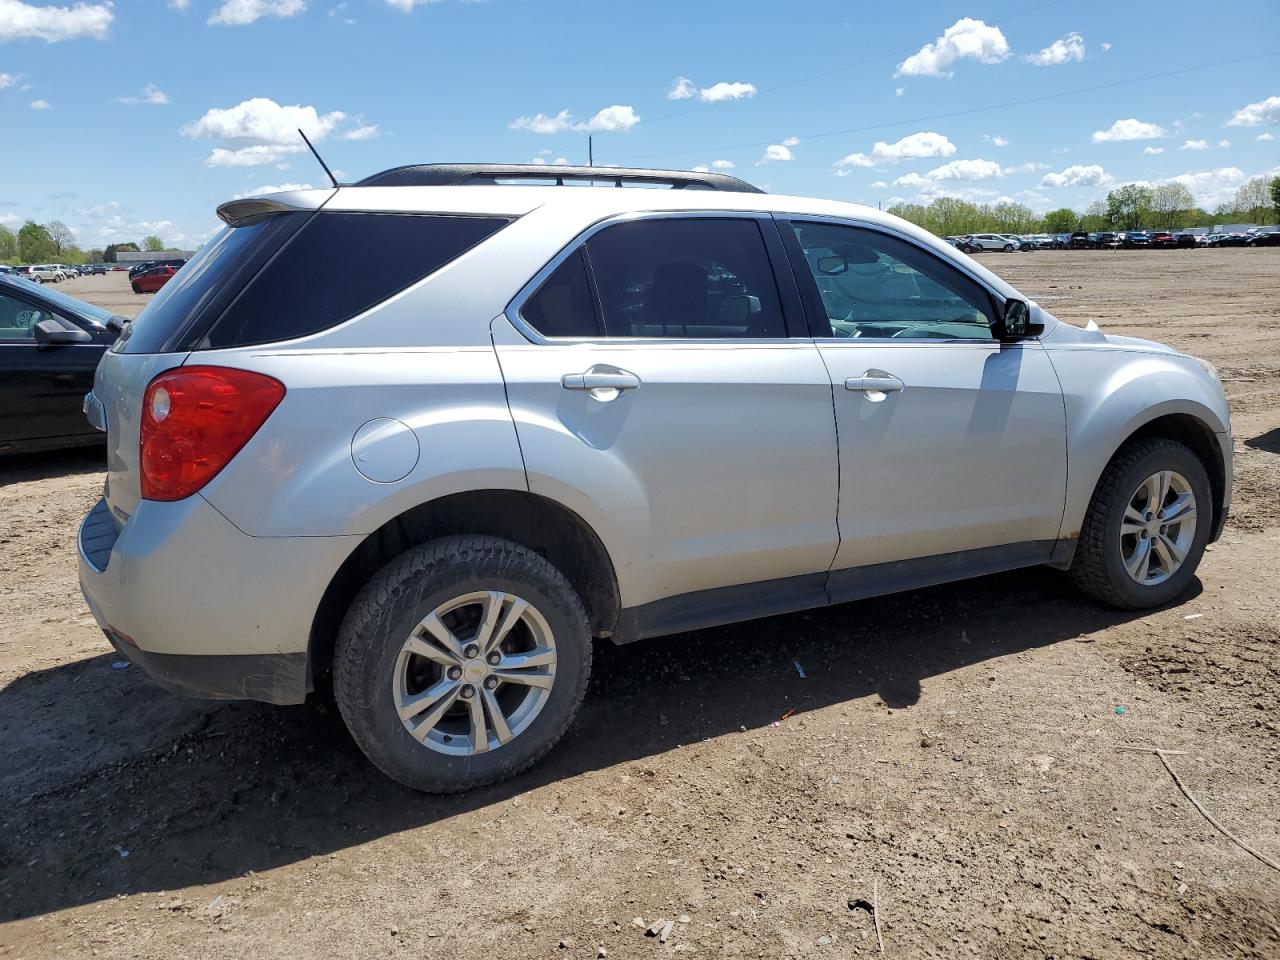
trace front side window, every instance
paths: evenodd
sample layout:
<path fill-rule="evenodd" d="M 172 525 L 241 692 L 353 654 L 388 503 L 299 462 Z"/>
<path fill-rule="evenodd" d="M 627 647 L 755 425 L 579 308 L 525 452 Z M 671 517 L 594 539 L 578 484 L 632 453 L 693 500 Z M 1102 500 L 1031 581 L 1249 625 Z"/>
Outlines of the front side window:
<path fill-rule="evenodd" d="M 814 336 L 841 338 L 994 339 L 990 328 L 996 317 L 990 296 L 981 285 L 930 252 L 905 240 L 872 230 L 829 223 L 794 222 L 793 227 L 819 296 L 830 329 L 821 329 L 821 317 Z"/>
<path fill-rule="evenodd" d="M 751 219 L 715 218 L 675 218 L 662 220 L 639 220 L 608 227 L 586 241 L 587 259 L 595 284 L 605 337 L 660 338 L 783 338 L 787 336 L 778 290 L 758 223 Z"/>

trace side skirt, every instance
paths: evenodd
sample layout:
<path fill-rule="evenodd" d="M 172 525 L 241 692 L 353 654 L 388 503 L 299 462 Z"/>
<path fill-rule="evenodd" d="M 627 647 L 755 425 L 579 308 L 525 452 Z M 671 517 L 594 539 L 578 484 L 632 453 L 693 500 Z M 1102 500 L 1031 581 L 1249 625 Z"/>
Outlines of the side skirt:
<path fill-rule="evenodd" d="M 920 558 L 869 565 L 841 570 L 718 588 L 674 596 L 621 611 L 611 640 L 621 643 L 756 619 L 915 589 L 1046 563 L 1060 564 L 1065 549 L 1073 548 L 1075 542 L 1049 540 L 1024 542 Z"/>

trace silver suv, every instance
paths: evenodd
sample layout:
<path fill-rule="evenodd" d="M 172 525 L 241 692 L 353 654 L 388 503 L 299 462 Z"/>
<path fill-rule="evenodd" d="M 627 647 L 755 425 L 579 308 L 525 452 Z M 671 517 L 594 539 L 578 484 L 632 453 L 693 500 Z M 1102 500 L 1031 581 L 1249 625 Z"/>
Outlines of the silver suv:
<path fill-rule="evenodd" d="M 1157 344 L 1064 325 L 970 258 L 898 218 L 842 202 L 769 195 L 725 175 L 610 169 L 425 165 L 393 169 L 350 186 L 235 201 L 218 208 L 227 227 L 168 283 L 103 358 L 85 411 L 108 435 L 108 484 L 79 533 L 81 586 L 110 643 L 171 691 L 293 704 L 330 689 L 356 741 L 383 772 L 417 789 L 452 792 L 494 782 L 528 768 L 566 732 L 587 686 L 594 637 L 621 643 L 1039 564 L 1066 569 L 1089 595 L 1129 610 L 1167 603 L 1182 592 L 1225 520 L 1233 470 L 1227 401 L 1211 366 Z"/>

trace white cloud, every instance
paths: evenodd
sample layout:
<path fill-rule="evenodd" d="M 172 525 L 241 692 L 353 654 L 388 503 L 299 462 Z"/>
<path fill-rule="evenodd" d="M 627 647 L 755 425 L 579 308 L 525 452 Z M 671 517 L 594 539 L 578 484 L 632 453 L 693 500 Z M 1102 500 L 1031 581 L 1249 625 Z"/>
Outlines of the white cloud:
<path fill-rule="evenodd" d="M 951 67 L 959 59 L 974 59 L 983 64 L 997 63 L 1011 56 L 1008 43 L 999 28 L 971 18 L 962 18 L 946 30 L 942 36 L 905 60 L 898 66 L 895 76 L 952 77 Z"/>
<path fill-rule="evenodd" d="M 233 199 L 239 199 L 296 190 L 308 190 L 314 187 L 309 183 L 299 183 L 287 182 L 279 185 L 262 185 L 245 192 L 233 195 Z"/>
<path fill-rule="evenodd" d="M 952 182 L 958 181 L 975 182 L 1043 169 L 1045 165 L 1032 162 L 1011 166 L 1003 166 L 995 161 L 983 159 L 964 159 L 951 161 L 922 174 L 913 172 L 903 175 L 894 181 L 895 185 L 923 187 L 945 181 Z"/>
<path fill-rule="evenodd" d="M 313 142 L 319 142 L 345 127 L 352 120 L 345 112 L 337 111 L 322 114 L 313 106 L 279 104 L 268 98 L 253 98 L 227 108 L 211 108 L 199 119 L 183 126 L 180 133 L 189 138 L 221 141 L 222 145 L 213 149 L 204 163 L 208 166 L 255 166 L 273 164 L 283 168 L 282 160 L 306 150 L 297 132 L 300 127 Z M 362 125 L 340 133 L 351 139 L 367 139 L 377 133 L 377 124 Z"/>
<path fill-rule="evenodd" d="M 691 98 L 696 94 L 696 89 L 694 85 L 687 77 L 679 76 L 675 80 L 666 95 L 668 100 L 682 100 Z"/>
<path fill-rule="evenodd" d="M 189 8 L 191 0 L 168 0 L 168 6 L 173 9 L 184 11 Z"/>
<path fill-rule="evenodd" d="M 800 143 L 800 139 L 794 136 L 790 136 L 782 140 L 782 144 L 789 147 L 795 146 Z"/>
<path fill-rule="evenodd" d="M 1196 140 L 1192 140 L 1188 139 L 1178 149 L 1181 151 L 1197 151 L 1209 149 L 1209 144 L 1204 139 Z"/>
<path fill-rule="evenodd" d="M 1101 45 L 1101 51 L 1106 52 L 1112 49 L 1112 43 L 1108 42 L 1103 42 Z"/>
<path fill-rule="evenodd" d="M 17 77 L 11 74 L 0 72 L 0 91 L 12 85 L 17 81 Z"/>
<path fill-rule="evenodd" d="M 856 153 L 847 155 L 836 163 L 837 173 L 842 175 L 852 172 L 850 168 L 871 167 L 886 163 L 896 163 L 911 159 L 953 156 L 957 149 L 946 136 L 935 132 L 923 131 L 906 136 L 892 144 L 882 141 L 876 142 L 870 153 Z"/>
<path fill-rule="evenodd" d="M 1256 103 L 1249 104 L 1235 112 L 1226 125 L 1231 126 L 1245 126 L 1276 125 L 1280 124 L 1280 96 L 1273 96 Z"/>
<path fill-rule="evenodd" d="M 783 144 L 770 144 L 766 148 L 760 160 L 756 161 L 756 165 L 761 165 L 774 162 L 790 161 L 794 159 L 794 155 L 787 145 Z"/>
<path fill-rule="evenodd" d="M 46 111 L 52 109 L 52 105 L 48 100 L 42 99 L 36 99 L 31 101 L 29 105 L 32 110 L 37 111 Z"/>
<path fill-rule="evenodd" d="M 280 169 L 285 169 L 287 165 L 281 162 L 288 156 L 300 153 L 306 148 L 301 144 L 297 146 L 275 145 L 256 145 L 234 149 L 214 148 L 204 162 L 207 167 L 236 167 L 274 164 Z"/>
<path fill-rule="evenodd" d="M 718 102 L 748 98 L 755 96 L 757 89 L 754 84 L 743 82 L 726 82 L 722 81 L 700 90 L 698 95 L 703 102 Z"/>
<path fill-rule="evenodd" d="M 1166 136 L 1166 131 L 1157 124 L 1140 121 L 1133 118 L 1116 120 L 1109 129 L 1092 132 L 1092 142 L 1107 142 L 1154 139 Z"/>
<path fill-rule="evenodd" d="M 1079 33 L 1073 32 L 1056 40 L 1049 46 L 1035 54 L 1031 54 L 1024 57 L 1025 61 L 1037 66 L 1047 66 L 1058 65 L 1072 61 L 1083 61 L 1085 54 L 1085 45 L 1082 37 Z"/>
<path fill-rule="evenodd" d="M 250 98 L 230 108 L 210 108 L 200 119 L 185 125 L 181 131 L 184 136 L 194 139 L 240 140 L 279 145 L 299 143 L 297 129 L 302 128 L 313 141 L 324 139 L 348 118 L 341 110 L 321 115 L 314 106 L 292 105 L 281 105 L 270 98 Z"/>
<path fill-rule="evenodd" d="M 981 159 L 963 160 L 951 161 L 930 171 L 927 175 L 932 180 L 953 180 L 976 181 L 1003 176 L 1005 172 L 998 162 Z"/>
<path fill-rule="evenodd" d="M 373 139 L 379 135 L 379 126 L 376 124 L 365 124 L 340 134 L 340 139 L 351 141 L 359 141 Z"/>
<path fill-rule="evenodd" d="M 1255 139 L 1262 142 L 1270 142 L 1274 140 L 1274 136 L 1269 132 L 1265 132 L 1258 135 Z"/>
<path fill-rule="evenodd" d="M 517 130 L 525 130 L 540 134 L 555 134 L 568 131 L 589 132 L 626 132 L 638 124 L 641 118 L 630 105 L 613 105 L 602 109 L 586 121 L 577 121 L 566 109 L 552 116 L 539 113 L 530 117 L 522 116 L 511 122 L 508 127 Z"/>
<path fill-rule="evenodd" d="M 716 170 L 729 170 L 733 169 L 735 165 L 732 161 L 725 159 L 717 159 L 711 163 L 711 167 Z"/>
<path fill-rule="evenodd" d="M 1174 182 L 1182 184 L 1194 195 L 1199 205 L 1210 209 L 1220 203 L 1231 200 L 1238 188 L 1249 179 L 1241 169 L 1234 167 L 1226 167 L 1213 170 L 1178 175 L 1161 182 Z"/>
<path fill-rule="evenodd" d="M 111 2 L 93 4 L 80 2 L 73 6 L 37 6 L 18 0 L 0 0 L 0 41 L 33 38 L 52 43 L 81 37 L 104 38 L 114 17 Z"/>
<path fill-rule="evenodd" d="M 1143 149 L 1143 154 L 1150 156 L 1155 156 L 1161 154 L 1166 151 L 1164 147 L 1156 147 L 1148 146 Z"/>
<path fill-rule="evenodd" d="M 900 97 L 905 94 L 905 87 L 898 86 L 900 87 L 895 87 L 895 96 Z"/>
<path fill-rule="evenodd" d="M 1218 141 L 1217 146 L 1220 149 L 1228 149 L 1231 145 L 1229 140 L 1223 139 Z"/>
<path fill-rule="evenodd" d="M 700 164 L 692 167 L 693 172 L 699 172 L 706 173 L 710 172 L 710 167 L 704 164 Z"/>
<path fill-rule="evenodd" d="M 1057 188 L 1064 187 L 1085 187 L 1102 185 L 1111 182 L 1112 178 L 1101 165 L 1073 165 L 1066 168 L 1061 173 L 1048 173 L 1041 179 L 1040 186 Z"/>
<path fill-rule="evenodd" d="M 878 189 L 885 188 L 889 185 L 887 181 L 882 180 L 878 180 L 871 183 L 870 186 Z"/>
<path fill-rule="evenodd" d="M 989 142 L 996 147 L 1004 147 L 1009 144 L 1009 140 L 1003 136 L 984 134 L 983 139 Z"/>
<path fill-rule="evenodd" d="M 140 95 L 130 96 L 124 96 L 116 98 L 117 102 L 129 105 L 145 104 L 150 105 L 164 105 L 169 103 L 169 97 L 152 83 L 145 86 L 143 91 Z"/>
<path fill-rule="evenodd" d="M 217 25 L 238 26 L 251 24 L 264 17 L 283 19 L 302 13 L 306 8 L 306 0 L 225 0 L 218 10 L 208 18 L 207 23 Z"/>

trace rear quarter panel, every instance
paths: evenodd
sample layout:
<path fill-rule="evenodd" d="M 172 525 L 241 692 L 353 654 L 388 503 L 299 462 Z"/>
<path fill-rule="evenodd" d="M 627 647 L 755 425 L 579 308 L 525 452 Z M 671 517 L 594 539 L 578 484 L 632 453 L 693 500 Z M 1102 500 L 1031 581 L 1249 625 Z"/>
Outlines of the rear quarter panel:
<path fill-rule="evenodd" d="M 527 490 L 523 465 L 494 350 L 488 346 L 355 351 L 331 350 L 208 351 L 193 355 L 199 363 L 224 364 L 271 375 L 286 385 L 286 398 L 238 455 L 201 493 L 243 532 L 256 536 L 333 536 L 369 533 L 411 507 L 457 492 L 485 489 Z M 374 482 L 357 471 L 351 444 L 361 426 L 380 417 L 400 421 L 412 431 L 418 445 L 418 457 L 407 476 L 395 482 Z"/>

